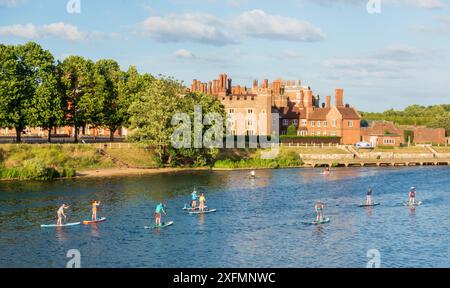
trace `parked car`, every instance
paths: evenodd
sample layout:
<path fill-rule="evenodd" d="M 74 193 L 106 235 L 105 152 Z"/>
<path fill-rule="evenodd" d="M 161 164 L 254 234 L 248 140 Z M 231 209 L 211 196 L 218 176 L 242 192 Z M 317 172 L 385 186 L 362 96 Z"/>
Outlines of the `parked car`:
<path fill-rule="evenodd" d="M 365 142 L 360 142 L 355 145 L 357 147 L 355 148 L 364 149 L 372 149 L 373 147 L 371 143 Z"/>

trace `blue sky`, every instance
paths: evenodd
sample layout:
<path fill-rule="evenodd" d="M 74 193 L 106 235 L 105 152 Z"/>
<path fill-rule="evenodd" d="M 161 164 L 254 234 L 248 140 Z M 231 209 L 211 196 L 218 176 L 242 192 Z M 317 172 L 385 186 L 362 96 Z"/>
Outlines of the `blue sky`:
<path fill-rule="evenodd" d="M 294 0 L 279 1 L 229 0 L 80 0 L 81 13 L 68 13 L 66 6 L 69 0 L 0 0 L 0 44 L 14 44 L 36 41 L 52 52 L 60 61 L 69 55 L 79 55 L 93 59 L 110 58 L 117 60 L 125 70 L 129 65 L 136 65 L 141 72 L 169 75 L 189 83 L 194 77 L 204 81 L 214 79 L 220 73 L 226 72 L 233 79 L 233 83 L 250 86 L 252 79 L 300 79 L 321 96 L 333 95 L 335 87 L 345 88 L 345 102 L 365 111 L 381 111 L 391 108 L 401 109 L 411 104 L 431 105 L 450 102 L 449 82 L 450 76 L 450 0 L 381 0 L 381 14 L 368 14 L 366 7 L 368 0 Z"/>

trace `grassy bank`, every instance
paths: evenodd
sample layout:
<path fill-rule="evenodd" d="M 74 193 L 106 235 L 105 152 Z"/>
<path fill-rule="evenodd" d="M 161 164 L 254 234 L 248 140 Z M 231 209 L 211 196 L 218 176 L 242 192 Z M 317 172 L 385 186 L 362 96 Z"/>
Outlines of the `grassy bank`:
<path fill-rule="evenodd" d="M 95 169 L 113 167 L 114 163 L 112 161 L 101 156 L 96 153 L 96 149 L 94 145 L 60 145 L 56 144 L 48 145 L 9 144 L 0 146 L 0 179 L 38 180 L 49 180 L 61 177 L 71 177 L 75 176 L 77 170 L 86 169 Z"/>

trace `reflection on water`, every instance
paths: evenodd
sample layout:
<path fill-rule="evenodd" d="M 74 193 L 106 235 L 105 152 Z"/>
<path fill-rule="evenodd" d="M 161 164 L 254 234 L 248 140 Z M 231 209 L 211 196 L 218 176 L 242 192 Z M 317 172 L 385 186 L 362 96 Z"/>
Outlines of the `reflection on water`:
<path fill-rule="evenodd" d="M 80 249 L 84 267 L 366 267 L 368 249 L 377 249 L 382 253 L 383 267 L 449 267 L 448 241 L 449 237 L 450 179 L 448 167 L 416 167 L 412 168 L 353 168 L 333 169 L 330 175 L 325 176 L 315 169 L 257 170 L 257 179 L 249 179 L 247 171 L 190 172 L 133 177 L 40 182 L 0 183 L 0 267 L 65 267 L 67 249 Z M 56 223 L 55 212 L 63 202 L 72 206 L 67 213 L 71 222 L 90 219 L 92 199 L 100 200 L 102 205 L 98 215 L 109 218 L 105 223 L 41 230 L 40 224 Z M 208 208 L 219 210 L 212 214 L 190 215 L 181 209 L 190 200 L 190 194 L 195 187 L 206 195 Z M 162 220 L 173 220 L 175 224 L 167 228 L 146 230 L 142 227 L 154 224 L 153 212 L 157 203 L 162 201 L 167 205 L 168 216 Z M 316 226 L 301 224 L 315 219 L 314 203 L 320 199 L 325 202 L 324 216 L 332 219 L 331 223 Z M 425 203 L 418 207 L 405 207 L 401 204 L 407 200 L 410 186 L 418 187 L 417 198 Z M 373 200 L 383 204 L 376 207 L 358 208 L 357 204 L 364 203 L 368 186 L 373 188 Z"/>

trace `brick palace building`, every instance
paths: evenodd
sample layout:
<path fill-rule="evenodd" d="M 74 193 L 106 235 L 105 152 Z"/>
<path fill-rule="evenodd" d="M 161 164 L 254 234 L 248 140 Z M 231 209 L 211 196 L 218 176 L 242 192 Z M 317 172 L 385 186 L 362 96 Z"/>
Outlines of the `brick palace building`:
<path fill-rule="evenodd" d="M 280 119 L 280 134 L 286 134 L 288 127 L 292 125 L 296 127 L 298 136 L 323 137 L 339 137 L 342 144 L 355 144 L 361 140 L 360 127 L 361 117 L 356 109 L 344 103 L 344 89 L 336 89 L 334 105 L 331 101 L 331 96 L 326 96 L 326 102 L 321 104 L 319 96 L 314 94 L 310 87 L 302 85 L 300 80 L 294 81 L 278 79 L 269 84 L 269 80 L 265 78 L 260 86 L 255 79 L 251 88 L 243 86 L 232 86 L 232 80 L 225 74 L 221 74 L 216 80 L 205 82 L 194 79 L 190 88 L 191 92 L 201 92 L 216 98 L 224 105 L 226 111 L 232 119 L 232 133 L 236 135 L 271 135 L 270 118 L 271 112 L 279 113 Z M 267 113 L 267 127 L 262 131 L 258 131 L 256 116 Z M 245 121 L 238 121 L 237 115 L 243 115 Z M 243 122 L 239 126 L 236 122 Z"/>

